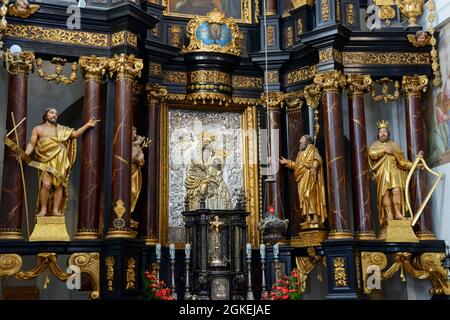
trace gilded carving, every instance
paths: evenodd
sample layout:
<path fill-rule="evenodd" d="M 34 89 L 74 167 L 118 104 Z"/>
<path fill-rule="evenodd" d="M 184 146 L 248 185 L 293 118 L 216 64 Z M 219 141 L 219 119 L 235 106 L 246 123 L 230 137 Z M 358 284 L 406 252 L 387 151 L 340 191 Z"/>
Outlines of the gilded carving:
<path fill-rule="evenodd" d="M 268 84 L 277 84 L 279 81 L 279 75 L 278 71 L 268 71 L 267 74 L 267 80 Z"/>
<path fill-rule="evenodd" d="M 22 18 L 27 18 L 39 10 L 40 6 L 36 4 L 32 4 L 30 5 L 27 0 L 17 0 L 14 4 L 10 4 L 8 10 L 9 15 Z M 2 2 L 5 3 L 5 1 Z"/>
<path fill-rule="evenodd" d="M 370 294 L 372 289 L 367 286 L 367 277 L 369 276 L 369 272 L 373 272 L 376 266 L 380 271 L 387 267 L 387 258 L 385 254 L 381 252 L 361 252 L 361 265 L 362 277 L 364 289 L 364 294 Z"/>
<path fill-rule="evenodd" d="M 33 270 L 27 271 L 20 271 L 15 275 L 16 279 L 21 280 L 30 280 L 38 277 L 48 269 L 58 280 L 65 281 L 69 278 L 71 274 L 66 273 L 61 269 L 57 263 L 57 257 L 56 253 L 41 253 L 37 255 L 37 266 L 32 269 Z"/>
<path fill-rule="evenodd" d="M 241 45 L 243 38 L 243 34 L 239 29 L 238 25 L 234 22 L 233 18 L 226 18 L 223 13 L 216 9 L 214 9 L 205 17 L 196 16 L 194 19 L 190 20 L 187 26 L 187 34 L 190 41 L 189 45 L 183 48 L 183 53 L 196 52 L 217 52 L 226 53 L 239 56 L 241 51 Z M 226 28 L 230 30 L 231 34 L 231 39 L 222 45 L 216 43 L 208 44 L 204 43 L 202 39 L 197 38 L 197 31 L 201 26 L 203 29 L 204 23 L 207 23 L 208 27 L 214 29 L 214 32 L 220 35 L 222 28 Z"/>
<path fill-rule="evenodd" d="M 135 289 L 136 274 L 135 276 L 135 274 L 136 260 L 132 257 L 127 260 L 126 280 L 126 290 L 130 290 Z"/>
<path fill-rule="evenodd" d="M 105 263 L 107 267 L 106 273 L 107 285 L 107 290 L 111 292 L 113 291 L 114 275 L 115 258 L 113 256 L 109 256 L 105 258 Z"/>
<path fill-rule="evenodd" d="M 198 70 L 188 73 L 188 75 L 190 79 L 190 83 L 197 83 L 201 82 L 210 83 L 218 83 L 225 84 L 229 86 L 231 86 L 231 75 L 227 73 L 219 71 L 213 70 Z"/>
<path fill-rule="evenodd" d="M 304 30 L 303 24 L 303 20 L 300 18 L 298 18 L 297 23 L 297 37 L 298 39 L 300 35 L 303 34 Z"/>
<path fill-rule="evenodd" d="M 267 46 L 274 46 L 275 42 L 275 27 L 270 25 L 271 26 L 267 26 Z"/>
<path fill-rule="evenodd" d="M 321 0 L 321 12 L 322 22 L 327 22 L 329 18 L 329 0 Z"/>
<path fill-rule="evenodd" d="M 430 64 L 430 56 L 428 53 L 408 52 L 398 52 L 400 53 L 392 52 L 391 53 L 385 52 L 343 52 L 343 59 L 344 65 L 358 64 L 365 65 L 419 65 Z"/>
<path fill-rule="evenodd" d="M 186 72 L 174 71 L 165 71 L 161 74 L 163 75 L 163 80 L 164 82 L 175 83 L 184 83 L 184 85 L 187 81 L 187 76 Z"/>
<path fill-rule="evenodd" d="M 55 65 L 55 72 L 51 74 L 47 74 L 43 69 L 43 62 L 41 58 L 38 58 L 36 61 L 37 70 L 39 77 L 50 82 L 55 80 L 56 84 L 62 83 L 66 85 L 71 84 L 77 80 L 78 62 L 73 62 L 71 66 L 71 72 L 69 76 L 62 75 L 63 68 L 67 61 L 66 59 L 54 57 L 51 61 L 52 64 Z"/>
<path fill-rule="evenodd" d="M 266 104 L 269 109 L 279 109 L 283 107 L 285 99 L 285 94 L 282 92 L 275 91 L 271 91 L 269 92 L 263 92 L 261 95 L 261 101 L 265 104 Z"/>
<path fill-rule="evenodd" d="M 293 26 L 289 26 L 286 31 L 287 47 L 289 47 L 293 45 L 294 43 L 294 28 Z"/>
<path fill-rule="evenodd" d="M 319 61 L 322 63 L 333 59 L 333 48 L 325 48 L 327 49 L 320 50 L 319 53 Z"/>
<path fill-rule="evenodd" d="M 96 252 L 91 253 L 75 253 L 70 256 L 68 263 L 70 265 L 74 265 L 80 268 L 81 273 L 85 273 L 90 275 L 93 290 L 90 294 L 90 298 L 95 300 L 99 298 L 100 294 L 100 254 Z"/>
<path fill-rule="evenodd" d="M 347 7 L 347 23 L 350 25 L 355 25 L 355 12 L 354 5 L 352 4 L 348 4 Z"/>
<path fill-rule="evenodd" d="M 79 59 L 79 63 L 80 69 L 83 75 L 84 79 L 91 79 L 100 80 L 104 77 L 108 63 L 108 58 L 104 57 L 97 57 L 94 55 L 90 56 L 81 56 Z"/>
<path fill-rule="evenodd" d="M 238 75 L 234 75 L 232 78 L 232 84 L 233 88 L 257 89 L 261 89 L 263 86 L 263 78 L 257 77 L 253 77 Z"/>
<path fill-rule="evenodd" d="M 315 0 L 291 0 L 293 8 L 294 9 L 296 9 L 303 6 L 307 5 L 309 6 L 313 6 L 315 2 Z"/>
<path fill-rule="evenodd" d="M 113 77 L 114 74 L 116 74 L 116 80 L 118 81 L 126 79 L 130 79 L 132 80 L 136 77 L 141 77 L 141 71 L 143 67 L 143 63 L 142 59 L 135 58 L 135 55 L 128 55 L 121 53 L 123 54 L 117 55 L 109 59 L 108 64 L 108 68 L 110 77 Z"/>
<path fill-rule="evenodd" d="M 415 75 L 413 76 L 403 76 L 402 81 L 402 90 L 408 95 L 421 96 L 427 89 L 429 81 L 428 82 L 428 77 L 425 75 Z"/>
<path fill-rule="evenodd" d="M 396 14 L 394 8 L 390 5 L 381 5 L 383 6 L 379 7 L 378 15 L 381 20 L 385 20 L 386 25 L 388 25 L 388 27 L 391 23 L 391 20 L 394 19 Z"/>
<path fill-rule="evenodd" d="M 341 18 L 341 5 L 340 0 L 336 0 L 336 21 L 339 22 L 340 22 Z"/>
<path fill-rule="evenodd" d="M 306 100 L 306 104 L 310 107 L 314 109 L 317 109 L 318 105 L 319 105 L 322 94 L 322 92 L 321 87 L 317 84 L 313 84 L 306 86 L 304 89 L 304 96 Z"/>
<path fill-rule="evenodd" d="M 30 72 L 34 71 L 35 57 L 33 53 L 29 51 L 22 51 L 18 56 L 14 56 L 8 49 L 3 55 L 5 61 L 5 65 L 8 73 L 15 75 L 25 75 Z"/>
<path fill-rule="evenodd" d="M 345 260 L 343 257 L 335 257 L 337 258 L 333 258 L 334 278 L 335 286 L 338 287 L 346 287 L 348 286 L 347 281 L 347 276 Z"/>
<path fill-rule="evenodd" d="M 257 105 L 261 103 L 260 99 L 256 98 L 238 97 L 233 97 L 232 100 L 234 104 L 248 106 L 253 106 Z"/>
<path fill-rule="evenodd" d="M 372 86 L 372 80 L 370 76 L 370 75 L 351 74 L 347 76 L 347 79 L 349 87 L 349 92 L 353 95 L 364 95 L 364 93 L 369 91 L 369 90 Z"/>
<path fill-rule="evenodd" d="M 338 90 L 341 86 L 341 88 L 345 88 L 347 81 L 345 75 L 344 75 L 339 71 L 335 70 L 327 72 L 319 73 L 314 77 L 314 83 L 320 86 L 323 90 L 327 91 L 328 90 Z"/>
<path fill-rule="evenodd" d="M 377 95 L 376 91 L 375 86 L 372 86 L 371 97 L 372 95 L 372 100 L 376 101 L 377 102 L 383 101 L 386 103 L 392 101 L 394 101 L 398 99 L 400 95 L 400 83 L 397 81 L 389 80 L 391 79 L 385 77 L 375 82 L 382 86 L 382 90 L 381 94 Z M 392 82 L 394 86 L 394 90 L 393 94 L 389 93 L 389 86 Z"/>
<path fill-rule="evenodd" d="M 20 271 L 22 267 L 22 260 L 20 256 L 16 254 L 0 254 L 0 276 L 10 276 L 14 275 Z"/>
<path fill-rule="evenodd" d="M 258 23 L 259 21 L 260 11 L 260 7 L 259 0 L 257 0 L 253 3 L 255 3 L 255 23 Z"/>
<path fill-rule="evenodd" d="M 299 82 L 308 80 L 314 77 L 317 73 L 317 66 L 315 65 L 313 66 L 307 67 L 297 70 L 289 72 L 287 76 L 288 78 L 288 84 L 293 84 Z"/>
<path fill-rule="evenodd" d="M 42 27 L 38 26 L 15 24 L 9 24 L 5 31 L 5 36 L 16 38 L 23 38 L 32 40 L 47 41 L 78 45 L 102 47 L 108 47 L 108 40 L 109 36 L 108 34 L 88 32 L 75 31 L 63 29 Z"/>
<path fill-rule="evenodd" d="M 162 75 L 162 65 L 158 63 L 150 63 L 150 74 L 154 76 L 158 76 L 158 77 Z"/>
<path fill-rule="evenodd" d="M 114 46 L 122 45 L 127 43 L 135 47 L 137 47 L 137 35 L 128 31 L 121 31 L 115 33 L 111 35 L 111 45 Z"/>
<path fill-rule="evenodd" d="M 300 276 L 300 293 L 304 293 L 306 291 L 307 279 L 310 272 L 317 266 L 322 265 L 326 267 L 326 259 L 322 256 L 317 256 L 313 247 L 308 248 L 309 255 L 306 257 L 296 257 L 296 262 L 297 270 Z"/>
<path fill-rule="evenodd" d="M 179 25 L 171 25 L 169 29 L 169 30 L 171 34 L 171 45 L 175 47 L 181 47 L 181 44 L 180 33 L 182 29 L 181 28 Z"/>
<path fill-rule="evenodd" d="M 413 27 L 418 25 L 416 25 L 416 20 L 418 16 L 422 15 L 423 11 L 424 4 L 424 0 L 398 0 L 398 6 L 402 14 L 408 18 L 409 27 Z"/>
<path fill-rule="evenodd" d="M 168 96 L 168 91 L 166 87 L 155 83 L 149 83 L 151 84 L 147 84 L 147 89 L 146 87 L 148 100 L 149 104 L 153 99 L 155 99 L 160 102 L 167 98 L 167 94 Z"/>

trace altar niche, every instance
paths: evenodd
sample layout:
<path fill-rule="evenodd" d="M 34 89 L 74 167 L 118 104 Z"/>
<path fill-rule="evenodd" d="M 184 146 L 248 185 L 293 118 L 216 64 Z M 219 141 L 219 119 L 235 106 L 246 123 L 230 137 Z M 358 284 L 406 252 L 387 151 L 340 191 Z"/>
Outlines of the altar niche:
<path fill-rule="evenodd" d="M 205 209 L 216 210 L 234 210 L 239 197 L 243 194 L 248 200 L 245 209 L 250 213 L 247 218 L 248 232 L 248 238 L 255 246 L 260 242 L 257 227 L 259 220 L 259 184 L 258 175 L 256 117 L 256 107 L 241 108 L 234 106 L 219 108 L 215 106 L 196 106 L 176 104 L 163 104 L 161 112 L 160 171 L 160 226 L 161 244 L 175 243 L 178 248 L 184 247 L 186 235 L 182 211 L 200 209 L 200 193 L 204 199 Z M 209 186 L 209 190 L 202 190 L 202 180 L 215 180 Z"/>

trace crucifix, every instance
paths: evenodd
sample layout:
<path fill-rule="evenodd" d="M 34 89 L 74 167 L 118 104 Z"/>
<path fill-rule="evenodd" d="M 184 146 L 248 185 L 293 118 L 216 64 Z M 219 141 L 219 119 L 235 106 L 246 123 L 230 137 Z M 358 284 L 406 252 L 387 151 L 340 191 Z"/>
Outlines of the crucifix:
<path fill-rule="evenodd" d="M 224 224 L 222 223 L 224 222 L 220 221 L 218 216 L 215 216 L 213 220 L 209 223 L 214 227 L 215 232 L 214 243 L 214 249 L 211 261 L 211 265 L 216 266 L 220 266 L 224 263 L 223 262 L 220 258 L 220 248 L 219 231 L 219 227 Z"/>

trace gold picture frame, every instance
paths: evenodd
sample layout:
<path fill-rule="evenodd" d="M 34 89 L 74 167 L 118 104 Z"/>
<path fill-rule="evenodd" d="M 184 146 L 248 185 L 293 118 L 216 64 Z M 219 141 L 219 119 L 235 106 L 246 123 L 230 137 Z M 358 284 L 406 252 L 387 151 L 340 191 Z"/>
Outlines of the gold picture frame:
<path fill-rule="evenodd" d="M 249 24 L 253 23 L 252 22 L 252 2 L 254 1 L 248 0 L 241 0 L 241 18 L 239 18 L 233 17 L 235 22 Z M 162 4 L 165 8 L 164 13 L 165 16 L 179 17 L 186 18 L 193 18 L 199 15 L 193 14 L 188 14 L 177 12 L 171 12 L 170 9 L 170 1 L 174 1 L 172 0 L 162 0 Z"/>

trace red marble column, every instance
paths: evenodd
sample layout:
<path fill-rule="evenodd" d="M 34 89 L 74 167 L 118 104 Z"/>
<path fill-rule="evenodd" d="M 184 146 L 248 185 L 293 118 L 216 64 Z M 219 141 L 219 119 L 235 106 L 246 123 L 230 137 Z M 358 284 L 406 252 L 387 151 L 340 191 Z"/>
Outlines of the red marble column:
<path fill-rule="evenodd" d="M 422 109 L 422 93 L 426 91 L 428 84 L 428 78 L 425 76 L 404 76 L 402 82 L 405 95 L 406 110 L 407 152 L 408 158 L 413 162 L 420 151 L 424 152 L 425 159 L 427 155 L 427 148 L 425 138 L 425 124 Z M 410 188 L 411 194 L 411 203 L 414 213 L 420 206 L 424 202 L 428 192 L 427 177 L 425 172 L 418 170 L 413 175 Z M 436 238 L 433 232 L 433 228 L 431 212 L 429 206 L 427 205 L 421 215 L 415 227 L 416 234 L 420 240 L 435 240 Z"/>
<path fill-rule="evenodd" d="M 80 183 L 78 225 L 75 239 L 80 240 L 89 240 L 100 238 L 99 227 L 100 205 L 100 197 L 102 181 L 102 154 L 101 150 L 102 146 L 102 121 L 99 124 L 84 134 L 82 138 L 81 176 Z M 92 118 L 101 119 L 103 113 L 102 88 L 102 82 L 105 72 L 108 59 L 93 57 L 80 57 L 80 67 L 84 77 L 85 90 L 84 103 L 84 112 L 83 117 L 85 123 Z"/>
<path fill-rule="evenodd" d="M 133 86 L 133 79 L 137 76 L 139 76 L 143 66 L 142 60 L 134 57 L 122 54 L 109 60 L 109 65 L 110 75 L 116 74 L 115 116 L 114 118 L 113 153 L 111 188 L 111 196 L 112 202 L 108 232 L 105 238 L 132 238 L 133 235 L 130 228 L 131 188 L 131 172 L 132 138 L 133 112 L 132 104 Z"/>
<path fill-rule="evenodd" d="M 327 188 L 329 215 L 329 221 L 330 231 L 328 237 L 330 239 L 339 239 L 352 238 L 352 232 L 350 228 L 348 216 L 348 209 L 346 189 L 344 147 L 344 139 L 341 110 L 340 105 L 340 86 L 344 86 L 346 83 L 345 77 L 339 71 L 332 71 L 316 75 L 314 82 L 321 87 L 323 91 L 322 98 L 322 105 L 326 151 L 327 183 Z"/>
<path fill-rule="evenodd" d="M 350 132 L 352 163 L 353 208 L 354 214 L 354 226 L 356 238 L 360 240 L 377 240 L 374 229 L 373 216 L 370 204 L 370 193 L 369 180 L 370 182 L 368 163 L 368 152 L 366 132 L 364 105 L 364 94 L 369 88 L 372 82 L 370 76 L 354 75 L 348 75 L 349 91 L 349 100 Z"/>
<path fill-rule="evenodd" d="M 146 150 L 146 161 L 143 168 L 143 186 L 142 194 L 143 198 L 141 216 L 139 224 L 141 237 L 147 245 L 154 245 L 160 242 L 159 231 L 158 188 L 159 184 L 158 173 L 158 149 L 159 127 L 160 105 L 162 101 L 167 94 L 167 89 L 156 84 L 149 84 L 147 88 L 148 100 L 148 105 L 146 123 L 146 136 L 152 141 Z"/>
<path fill-rule="evenodd" d="M 287 139 L 288 159 L 295 160 L 299 151 L 299 142 L 302 135 L 307 134 L 303 125 L 302 106 L 304 101 L 300 100 L 298 102 L 292 105 L 288 101 L 286 111 L 287 133 Z M 300 205 L 298 195 L 297 185 L 293 170 L 288 170 L 288 182 L 289 204 L 289 225 L 292 237 L 293 238 L 297 237 L 301 229 L 301 218 Z"/>
<path fill-rule="evenodd" d="M 24 205 L 24 193 L 20 165 L 11 149 L 5 145 L 4 150 L 4 157 L 1 202 L 0 209 L 0 239 L 15 240 L 23 239 L 22 230 L 22 212 Z M 11 113 L 13 113 L 16 125 L 27 115 L 27 104 L 28 74 L 34 63 L 34 55 L 30 52 L 23 52 L 16 58 L 11 53 L 7 52 L 5 56 L 6 67 L 9 74 L 8 98 L 6 116 L 6 131 L 9 132 L 14 128 Z M 14 131 L 8 136 L 11 140 L 18 143 L 23 150 L 26 146 L 26 120 L 17 129 L 18 142 Z M 22 166 L 27 166 L 24 162 Z"/>
<path fill-rule="evenodd" d="M 281 132 L 281 109 L 283 105 L 284 98 L 284 94 L 280 92 L 269 92 L 267 113 L 268 112 L 267 126 L 269 135 L 270 148 L 269 152 L 270 162 L 267 182 L 271 181 L 270 183 L 266 183 L 266 197 L 265 210 L 264 214 L 268 213 L 277 215 L 281 220 L 284 217 L 282 207 L 282 199 L 281 195 L 282 193 L 280 169 L 279 159 L 281 154 L 282 139 Z M 267 99 L 266 95 L 264 93 L 262 98 Z"/>
<path fill-rule="evenodd" d="M 266 2 L 265 3 L 267 15 L 276 15 L 277 13 L 277 0 L 262 0 Z"/>

